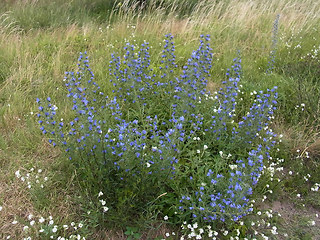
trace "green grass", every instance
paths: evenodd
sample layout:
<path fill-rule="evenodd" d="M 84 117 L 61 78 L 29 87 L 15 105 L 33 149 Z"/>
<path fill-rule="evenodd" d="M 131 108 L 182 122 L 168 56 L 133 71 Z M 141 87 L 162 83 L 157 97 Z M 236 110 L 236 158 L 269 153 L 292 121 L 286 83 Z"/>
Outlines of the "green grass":
<path fill-rule="evenodd" d="M 11 235 L 13 239 L 21 237 L 21 226 L 8 224 L 13 221 L 14 216 L 26 217 L 31 212 L 44 215 L 52 215 L 62 224 L 74 221 L 79 222 L 85 219 L 86 205 L 85 200 L 79 199 L 81 190 L 78 183 L 74 181 L 77 171 L 65 163 L 59 151 L 49 145 L 38 129 L 35 114 L 37 110 L 35 98 L 49 95 L 54 99 L 66 117 L 69 113 L 64 97 L 66 93 L 63 80 L 64 72 L 74 68 L 79 52 L 87 50 L 97 81 L 106 93 L 110 93 L 107 75 L 110 55 L 113 51 L 120 51 L 126 39 L 140 43 L 145 40 L 151 43 L 152 64 L 159 60 L 163 35 L 170 32 L 175 36 L 177 63 L 179 67 L 185 64 L 201 33 L 211 34 L 214 57 L 211 81 L 214 91 L 224 77 L 226 70 L 240 49 L 243 66 L 243 101 L 239 103 L 242 111 L 247 111 L 251 91 L 265 89 L 278 85 L 279 104 L 272 130 L 284 135 L 278 156 L 286 160 L 279 165 L 284 167 L 284 171 L 279 173 L 280 183 L 266 181 L 274 190 L 273 194 L 267 194 L 267 207 L 272 208 L 274 202 L 280 201 L 297 209 L 297 213 L 314 211 L 320 214 L 320 203 L 319 194 L 310 190 L 314 183 L 320 183 L 320 140 L 319 136 L 320 124 L 320 53 L 315 54 L 314 50 L 320 48 L 319 28 L 320 18 L 320 4 L 310 0 L 255 1 L 205 1 L 197 6 L 197 1 L 153 1 L 142 10 L 134 1 L 88 1 L 84 0 L 64 1 L 0 1 L 0 181 L 4 183 L 0 188 L 0 205 L 3 209 L 0 213 L 0 237 Z M 50 179 L 44 192 L 36 188 L 34 192 L 27 191 L 25 185 L 14 177 L 15 170 L 25 170 L 33 167 L 41 168 Z M 292 239 L 318 239 L 320 234 L 297 215 L 289 220 L 282 214 L 285 221 L 279 225 L 283 231 L 289 233 L 293 229 Z M 270 77 L 265 74 L 271 47 L 272 24 L 278 12 L 280 16 L 279 41 L 277 47 L 275 69 Z M 125 233 L 118 229 L 101 229 L 96 218 L 86 220 L 89 227 L 85 232 L 101 239 L 124 239 Z M 310 158 L 296 158 L 297 150 L 309 152 Z M 140 225 L 138 233 L 146 235 L 152 226 Z M 169 227 L 153 231 L 164 235 Z M 311 175 L 308 181 L 303 180 L 307 173 Z M 320 221 L 310 214 L 316 221 L 318 228 Z M 156 238 L 151 231 L 149 238 Z M 289 175 L 288 171 L 293 171 L 295 175 Z M 301 198 L 297 199 L 296 194 L 301 194 Z M 300 104 L 305 104 L 303 112 Z M 136 230 L 133 225 L 127 228 Z M 20 189 L 19 194 L 15 189 Z"/>

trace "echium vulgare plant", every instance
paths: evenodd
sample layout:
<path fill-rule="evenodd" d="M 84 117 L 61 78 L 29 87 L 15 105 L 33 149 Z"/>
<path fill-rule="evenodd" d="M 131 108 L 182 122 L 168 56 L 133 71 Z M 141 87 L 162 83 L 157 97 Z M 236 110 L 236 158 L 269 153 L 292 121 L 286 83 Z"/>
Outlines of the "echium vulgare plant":
<path fill-rule="evenodd" d="M 272 38 L 272 44 L 270 53 L 269 58 L 269 59 L 266 72 L 267 74 L 271 74 L 273 71 L 275 67 L 274 65 L 275 63 L 276 52 L 277 48 L 278 38 L 278 31 L 280 15 L 278 14 L 276 17 L 276 18 L 273 25 Z"/>
<path fill-rule="evenodd" d="M 175 62 L 175 48 L 171 34 L 166 36 L 160 67 L 152 70 L 149 52 L 149 44 L 144 42 L 136 53 L 134 45 L 127 43 L 124 49 L 126 54 L 122 57 L 114 53 L 109 64 L 109 79 L 112 85 L 112 96 L 106 96 L 96 82 L 86 54 L 80 54 L 77 72 L 67 72 L 65 78 L 68 95 L 74 115 L 71 122 L 59 121 L 56 112 L 57 108 L 51 101 L 50 96 L 45 100 L 38 100 L 40 128 L 52 144 L 63 149 L 76 169 L 79 182 L 95 197 L 99 191 L 104 191 L 109 209 L 108 221 L 122 222 L 152 209 L 168 214 L 176 211 L 180 222 L 184 221 L 201 223 L 226 223 L 238 220 L 252 211 L 249 202 L 250 196 L 262 173 L 264 163 L 270 156 L 270 150 L 275 143 L 274 139 L 275 135 L 268 126 L 275 109 L 277 95 L 276 88 L 256 94 L 252 105 L 245 116 L 237 116 L 237 104 L 241 67 L 241 60 L 236 58 L 223 83 L 224 87 L 214 93 L 207 91 L 207 83 L 212 65 L 213 54 L 209 44 L 210 36 L 200 36 L 200 47 L 193 51 L 185 66 L 179 68 Z"/>

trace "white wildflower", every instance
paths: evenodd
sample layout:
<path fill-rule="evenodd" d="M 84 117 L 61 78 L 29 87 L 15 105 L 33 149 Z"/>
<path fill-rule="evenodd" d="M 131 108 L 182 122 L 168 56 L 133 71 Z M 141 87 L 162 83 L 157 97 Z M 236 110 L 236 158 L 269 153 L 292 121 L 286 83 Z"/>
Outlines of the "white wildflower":
<path fill-rule="evenodd" d="M 52 230 L 53 233 L 57 232 L 58 229 L 57 228 L 58 226 L 56 224 Z"/>
<path fill-rule="evenodd" d="M 314 220 L 310 220 L 308 223 L 310 224 L 308 225 L 314 226 L 315 225 L 315 221 Z"/>
<path fill-rule="evenodd" d="M 103 207 L 103 212 L 106 212 L 110 209 L 108 207 Z"/>
<path fill-rule="evenodd" d="M 20 172 L 18 169 L 15 173 L 15 175 L 18 179 L 19 178 L 21 177 Z"/>

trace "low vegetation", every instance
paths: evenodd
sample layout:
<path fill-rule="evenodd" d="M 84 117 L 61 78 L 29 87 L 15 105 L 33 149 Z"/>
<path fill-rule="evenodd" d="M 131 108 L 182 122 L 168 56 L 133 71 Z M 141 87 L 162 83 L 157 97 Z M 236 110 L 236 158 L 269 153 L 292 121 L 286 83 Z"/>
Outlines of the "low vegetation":
<path fill-rule="evenodd" d="M 320 138 L 320 71 L 319 43 L 320 4 L 309 0 L 253 1 L 186 1 L 182 0 L 154 1 L 96 1 L 77 0 L 66 3 L 62 1 L 30 1 L 4 1 L 0 3 L 0 171 L 0 235 L 2 239 L 315 239 L 319 238 L 320 212 Z"/>

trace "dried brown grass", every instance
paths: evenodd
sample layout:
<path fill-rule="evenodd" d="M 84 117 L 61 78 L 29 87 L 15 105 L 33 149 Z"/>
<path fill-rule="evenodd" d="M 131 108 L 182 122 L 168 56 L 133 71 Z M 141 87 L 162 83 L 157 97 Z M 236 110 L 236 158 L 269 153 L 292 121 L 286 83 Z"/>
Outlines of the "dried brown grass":
<path fill-rule="evenodd" d="M 1 203 L 3 208 L 0 212 L 0 235 L 1 239 L 6 239 L 4 238 L 11 235 L 11 239 L 19 239 L 19 236 L 21 236 L 23 226 L 19 223 L 14 225 L 12 223 L 17 217 L 26 219 L 29 214 L 35 214 L 35 210 L 30 196 L 26 188 L 21 185 L 20 182 L 15 179 L 12 180 L 13 174 L 11 171 L 5 171 L 1 170 L 0 175 L 0 183 L 1 181 L 0 190 L 0 195 L 2 203 Z"/>

